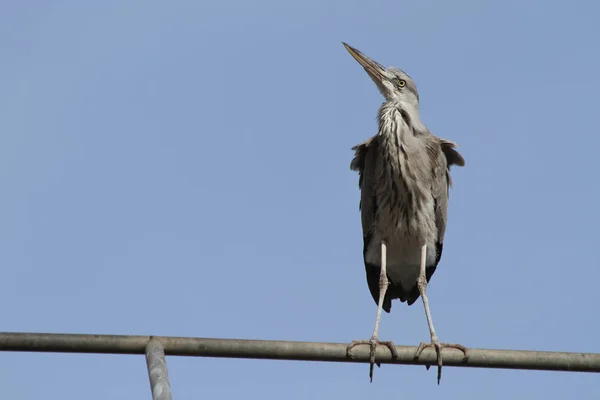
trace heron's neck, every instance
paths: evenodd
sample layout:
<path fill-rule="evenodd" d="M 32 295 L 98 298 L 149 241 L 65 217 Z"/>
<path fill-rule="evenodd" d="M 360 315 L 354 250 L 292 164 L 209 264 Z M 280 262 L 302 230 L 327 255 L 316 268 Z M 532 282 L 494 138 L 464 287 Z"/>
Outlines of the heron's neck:
<path fill-rule="evenodd" d="M 393 132 L 401 137 L 405 134 L 418 134 L 427 130 L 420 118 L 420 112 L 418 104 L 414 104 L 402 101 L 389 101 L 382 104 L 379 111 L 379 118 L 380 132 Z"/>

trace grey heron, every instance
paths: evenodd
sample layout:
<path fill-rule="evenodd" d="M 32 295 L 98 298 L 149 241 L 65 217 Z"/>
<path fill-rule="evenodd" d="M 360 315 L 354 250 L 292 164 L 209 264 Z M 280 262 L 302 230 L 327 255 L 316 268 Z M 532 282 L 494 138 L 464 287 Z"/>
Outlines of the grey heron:
<path fill-rule="evenodd" d="M 438 385 L 441 378 L 442 359 L 441 348 L 454 348 L 463 352 L 465 361 L 468 356 L 466 347 L 458 344 L 440 343 L 436 335 L 430 311 L 426 288 L 441 258 L 447 219 L 448 195 L 451 184 L 450 165 L 464 166 L 465 160 L 456 149 L 456 143 L 434 136 L 421 121 L 417 88 L 412 78 L 399 68 L 393 67 L 385 68 L 356 49 L 344 43 L 346 49 L 365 70 L 385 99 L 378 112 L 378 134 L 353 148 L 355 155 L 351 163 L 351 169 L 359 172 L 360 204 L 363 235 L 363 255 L 368 286 L 377 307 L 375 325 L 371 339 L 353 341 L 347 348 L 348 356 L 352 358 L 352 347 L 363 344 L 370 344 L 370 378 L 372 382 L 376 345 L 381 344 L 387 346 L 396 358 L 398 354 L 392 341 L 379 341 L 378 332 L 382 309 L 390 313 L 392 299 L 398 299 L 410 306 L 421 296 L 432 342 L 420 344 L 415 355 L 416 360 L 425 348 L 433 347 L 437 353 Z"/>

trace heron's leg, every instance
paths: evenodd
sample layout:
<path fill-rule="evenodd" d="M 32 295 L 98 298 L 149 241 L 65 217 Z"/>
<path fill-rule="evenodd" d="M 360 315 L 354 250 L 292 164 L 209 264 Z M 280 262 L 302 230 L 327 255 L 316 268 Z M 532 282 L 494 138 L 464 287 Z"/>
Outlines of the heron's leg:
<path fill-rule="evenodd" d="M 378 305 L 374 329 L 372 336 L 370 340 L 362 340 L 352 341 L 347 348 L 347 356 L 352 359 L 352 348 L 358 345 L 365 344 L 370 344 L 370 371 L 369 376 L 372 383 L 375 360 L 376 347 L 378 343 L 386 346 L 390 349 L 393 358 L 397 358 L 398 356 L 394 343 L 391 341 L 378 341 L 378 335 L 379 325 L 382 312 L 383 303 L 389 284 L 386 271 L 387 257 L 387 249 L 385 241 L 382 239 L 381 248 L 381 269 L 379 281 L 379 296 Z"/>
<path fill-rule="evenodd" d="M 441 349 L 445 347 L 448 348 L 454 348 L 462 351 L 464 355 L 463 362 L 468 359 L 467 349 L 463 346 L 459 344 L 440 343 L 436 335 L 429 307 L 428 299 L 426 293 L 427 280 L 426 277 L 426 262 L 427 246 L 423 244 L 421 251 L 421 258 L 420 271 L 417 283 L 418 289 L 422 298 L 424 306 L 431 337 L 431 342 L 427 343 L 421 342 L 415 354 L 414 358 L 417 359 L 425 348 L 430 347 L 434 347 L 436 351 L 437 355 L 438 374 L 437 377 L 438 384 L 440 383 L 441 377 L 442 362 Z"/>

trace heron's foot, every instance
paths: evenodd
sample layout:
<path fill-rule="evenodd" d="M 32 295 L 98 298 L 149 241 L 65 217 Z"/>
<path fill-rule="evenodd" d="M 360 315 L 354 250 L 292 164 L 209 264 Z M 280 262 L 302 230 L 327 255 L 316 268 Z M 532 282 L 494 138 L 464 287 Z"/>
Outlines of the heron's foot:
<path fill-rule="evenodd" d="M 379 368 L 381 363 L 377 363 L 375 361 L 376 348 L 378 344 L 386 346 L 391 352 L 393 360 L 398 358 L 398 354 L 394 344 L 392 341 L 380 341 L 375 337 L 373 337 L 369 340 L 356 340 L 351 342 L 348 346 L 346 350 L 348 359 L 354 359 L 352 352 L 353 348 L 359 345 L 370 345 L 370 370 L 369 374 L 370 380 L 372 383 L 374 366 L 376 364 Z"/>
<path fill-rule="evenodd" d="M 441 379 L 442 367 L 442 357 L 441 352 L 442 348 L 453 348 L 462 351 L 464 355 L 462 362 L 466 362 L 468 359 L 468 352 L 467 348 L 462 345 L 458 344 L 440 343 L 435 337 L 432 342 L 428 343 L 421 342 L 414 356 L 414 360 L 418 359 L 422 352 L 425 348 L 434 347 L 437 354 L 437 364 L 438 368 L 437 381 L 439 385 Z M 427 369 L 429 369 L 429 365 L 426 365 Z"/>

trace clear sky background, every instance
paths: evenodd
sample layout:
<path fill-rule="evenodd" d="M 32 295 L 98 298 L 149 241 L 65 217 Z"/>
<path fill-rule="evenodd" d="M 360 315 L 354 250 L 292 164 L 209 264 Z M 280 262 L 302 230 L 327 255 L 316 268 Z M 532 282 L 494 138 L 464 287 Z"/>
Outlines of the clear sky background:
<path fill-rule="evenodd" d="M 0 240 L 1 331 L 129 334 L 341 342 L 370 337 L 376 308 L 366 285 L 363 262 L 357 174 L 349 170 L 351 147 L 376 133 L 376 111 L 382 100 L 371 80 L 340 44 L 344 40 L 386 66 L 395 65 L 410 73 L 420 90 L 423 120 L 435 134 L 458 142 L 468 165 L 454 170 L 444 255 L 429 289 L 434 322 L 441 340 L 481 348 L 600 352 L 598 233 L 600 196 L 598 119 L 600 84 L 600 3 L 592 1 L 319 1 L 83 1 L 7 1 L 0 6 Z M 367 364 L 293 362 L 171 357 L 167 360 L 175 399 L 212 398 L 316 399 L 415 398 L 479 398 L 596 399 L 600 396 L 600 378 L 594 374 L 445 368 L 441 387 L 435 384 L 435 369 L 383 365 L 369 385 Z M 3 399 L 151 399 L 143 356 L 1 353 L 0 360 Z M 383 315 L 380 338 L 411 346 L 429 338 L 421 301 L 410 307 L 395 301 L 391 313 Z"/>

